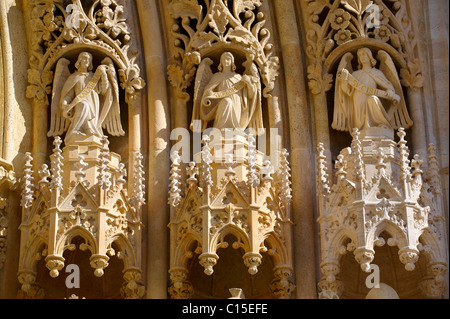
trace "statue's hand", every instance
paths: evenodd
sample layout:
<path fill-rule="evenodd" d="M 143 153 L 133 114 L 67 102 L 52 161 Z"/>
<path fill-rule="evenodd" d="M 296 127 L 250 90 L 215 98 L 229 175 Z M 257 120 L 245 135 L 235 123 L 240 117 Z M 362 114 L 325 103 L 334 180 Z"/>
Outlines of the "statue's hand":
<path fill-rule="evenodd" d="M 346 69 L 342 69 L 340 72 L 339 78 L 344 81 L 346 81 L 347 80 L 349 75 L 349 71 Z"/>
<path fill-rule="evenodd" d="M 393 100 L 395 104 L 401 103 L 400 102 L 400 96 L 396 94 L 394 94 L 394 99 Z"/>
<path fill-rule="evenodd" d="M 390 90 L 388 90 L 387 93 L 389 98 L 396 104 L 398 104 L 400 101 L 400 96 L 395 93 L 394 91 Z"/>

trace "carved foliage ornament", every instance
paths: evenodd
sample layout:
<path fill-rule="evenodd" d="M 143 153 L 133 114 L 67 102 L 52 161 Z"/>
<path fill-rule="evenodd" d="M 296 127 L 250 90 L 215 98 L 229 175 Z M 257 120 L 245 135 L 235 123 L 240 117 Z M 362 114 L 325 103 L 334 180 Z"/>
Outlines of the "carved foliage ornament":
<path fill-rule="evenodd" d="M 251 54 L 254 62 L 258 65 L 262 81 L 265 86 L 263 93 L 266 97 L 273 88 L 279 65 L 278 58 L 272 56 L 273 45 L 269 43 L 270 33 L 264 26 L 266 22 L 264 14 L 257 9 L 261 6 L 261 0 L 242 1 L 206 0 L 172 0 L 169 5 L 169 11 L 174 22 L 171 31 L 174 41 L 172 58 L 174 63 L 168 67 L 169 79 L 172 84 L 185 99 L 190 99 L 185 90 L 190 86 L 195 74 L 196 65 L 200 64 L 202 58 L 221 48 L 236 49 L 244 55 Z"/>
<path fill-rule="evenodd" d="M 29 85 L 27 89 L 27 97 L 33 99 L 41 104 L 48 105 L 47 95 L 51 93 L 51 86 L 53 79 L 53 73 L 52 69 L 61 56 L 68 52 L 82 48 L 88 48 L 102 52 L 111 57 L 118 66 L 118 71 L 121 87 L 126 93 L 125 100 L 129 102 L 135 99 L 137 93 L 145 84 L 143 80 L 139 75 L 139 67 L 135 64 L 136 54 L 130 50 L 130 33 L 126 20 L 126 13 L 123 6 L 117 0 L 96 0 L 87 9 L 80 0 L 67 1 L 63 0 L 30 0 L 28 8 L 30 34 L 29 39 L 31 51 L 30 66 L 28 73 Z"/>
<path fill-rule="evenodd" d="M 328 73 L 332 62 L 328 60 L 339 46 L 350 44 L 353 40 L 364 41 L 364 45 L 370 43 L 381 48 L 389 48 L 389 53 L 395 52 L 401 64 L 400 76 L 403 85 L 413 89 L 422 87 L 424 79 L 421 73 L 419 61 L 415 53 L 417 42 L 408 10 L 409 2 L 402 0 L 398 1 L 394 0 L 318 0 L 309 0 L 307 5 L 308 19 L 307 44 L 307 56 L 310 62 L 308 69 L 309 86 L 312 93 L 317 94 L 331 90 L 333 76 Z"/>

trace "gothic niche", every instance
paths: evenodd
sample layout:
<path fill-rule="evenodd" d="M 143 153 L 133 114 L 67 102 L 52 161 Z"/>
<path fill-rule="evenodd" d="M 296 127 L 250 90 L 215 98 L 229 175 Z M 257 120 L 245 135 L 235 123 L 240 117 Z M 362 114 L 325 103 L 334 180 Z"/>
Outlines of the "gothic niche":
<path fill-rule="evenodd" d="M 323 276 L 318 285 L 320 298 L 339 298 L 345 288 L 340 278 L 342 258 L 350 251 L 363 272 L 371 273 L 375 255 L 375 247 L 395 246 L 400 261 L 408 273 L 414 271 L 419 258 L 426 262 L 422 272 L 415 272 L 420 289 L 423 296 L 431 298 L 442 298 L 449 294 L 444 279 L 448 270 L 444 238 L 445 225 L 441 203 L 441 196 L 434 147 L 430 144 L 427 172 L 421 171 L 425 160 L 416 155 L 410 160 L 410 151 L 407 145 L 405 129 L 412 125 L 395 66 L 389 54 L 383 50 L 376 51 L 379 64 L 368 47 L 357 49 L 358 69 L 353 72 L 352 65 L 353 54 L 349 52 L 343 55 L 338 67 L 335 84 L 334 114 L 332 128 L 350 132 L 352 137 L 352 145 L 340 151 L 335 164 L 335 178 L 329 177 L 324 145 L 320 142 L 317 157 L 320 237 L 321 247 L 321 271 Z M 394 130 L 397 130 L 398 142 L 394 141 Z"/>
<path fill-rule="evenodd" d="M 122 263 L 123 286 L 120 291 L 123 298 L 140 298 L 144 296 L 145 289 L 140 281 L 141 273 L 141 207 L 144 203 L 143 183 L 144 175 L 140 150 L 131 150 L 126 155 L 130 164 L 128 170 L 118 154 L 112 151 L 109 146 L 111 137 L 126 135 L 123 124 L 123 113 L 132 112 L 131 103 L 145 83 L 139 76 L 139 68 L 134 62 L 136 56 L 128 56 L 130 33 L 123 15 L 125 9 L 115 1 L 94 1 L 88 9 L 81 0 L 68 4 L 63 1 L 35 1 L 30 11 L 35 22 L 33 31 L 42 36 L 37 25 L 55 26 L 39 41 L 33 43 L 37 53 L 30 62 L 28 97 L 32 98 L 35 111 L 40 107 L 40 112 L 34 113 L 35 121 L 47 129 L 46 133 L 41 127 L 34 127 L 35 140 L 43 141 L 47 138 L 52 138 L 53 152 L 45 162 L 36 150 L 27 154 L 23 182 L 21 205 L 23 209 L 20 260 L 18 278 L 22 285 L 20 293 L 23 298 L 38 298 L 47 296 L 43 287 L 49 287 L 47 282 L 40 285 L 37 276 L 37 265 L 45 265 L 49 275 L 39 278 L 58 278 L 67 264 L 85 263 L 87 255 L 93 276 L 101 278 L 113 259 L 115 269 Z M 140 132 L 129 132 L 129 137 Z M 73 256 L 84 256 L 80 261 Z M 81 271 L 88 271 L 85 266 Z"/>
<path fill-rule="evenodd" d="M 270 159 L 256 148 L 258 136 L 264 134 L 264 104 L 269 109 L 276 107 L 277 99 L 272 94 L 279 64 L 278 58 L 272 56 L 272 46 L 269 42 L 270 32 L 264 26 L 266 22 L 264 13 L 260 11 L 262 1 L 234 1 L 212 0 L 200 1 L 172 0 L 168 7 L 174 22 L 171 31 L 173 39 L 172 63 L 168 68 L 169 78 L 174 89 L 177 110 L 186 108 L 192 102 L 189 127 L 193 132 L 202 135 L 203 145 L 188 163 L 183 163 L 184 156 L 178 149 L 171 152 L 171 164 L 169 201 L 171 205 L 170 228 L 171 232 L 170 265 L 171 286 L 169 291 L 172 298 L 190 298 L 194 296 L 194 289 L 189 281 L 191 260 L 196 259 L 207 276 L 213 276 L 217 264 L 221 262 L 218 251 L 224 256 L 234 256 L 226 250 L 231 247 L 242 253 L 242 263 L 252 277 L 259 273 L 263 256 L 272 257 L 271 292 L 277 298 L 290 298 L 294 288 L 292 281 L 290 201 L 290 171 L 287 151 L 278 149 L 272 151 Z M 248 297 L 252 293 L 243 291 Z"/>

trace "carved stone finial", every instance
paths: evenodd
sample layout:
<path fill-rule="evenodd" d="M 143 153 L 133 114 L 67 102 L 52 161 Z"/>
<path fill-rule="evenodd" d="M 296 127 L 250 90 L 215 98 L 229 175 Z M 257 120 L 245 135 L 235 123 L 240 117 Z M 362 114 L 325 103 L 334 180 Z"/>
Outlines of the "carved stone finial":
<path fill-rule="evenodd" d="M 213 268 L 216 264 L 218 259 L 218 256 L 215 254 L 207 254 L 203 253 L 203 254 L 199 256 L 199 260 L 200 264 L 204 267 L 204 273 L 209 276 L 213 274 L 214 272 Z"/>
<path fill-rule="evenodd" d="M 209 146 L 210 139 L 208 135 L 204 135 L 202 139 L 202 141 L 204 145 L 201 152 L 202 156 L 202 169 L 201 186 L 204 187 L 213 187 L 213 182 L 211 174 L 212 169 L 211 165 L 213 162 L 211 151 L 210 147 Z"/>
<path fill-rule="evenodd" d="M 231 295 L 231 297 L 227 299 L 245 299 L 245 296 L 243 290 L 240 288 L 230 288 L 229 291 Z"/>
<path fill-rule="evenodd" d="M 258 268 L 260 265 L 262 261 L 262 256 L 258 253 L 247 253 L 243 256 L 244 263 L 248 268 L 248 272 L 252 275 L 256 275 L 254 274 L 258 273 Z"/>
<path fill-rule="evenodd" d="M 263 166 L 261 169 L 262 180 L 265 184 L 269 183 L 269 184 L 273 181 L 273 177 L 271 176 L 274 172 L 274 168 L 269 160 L 265 160 Z"/>

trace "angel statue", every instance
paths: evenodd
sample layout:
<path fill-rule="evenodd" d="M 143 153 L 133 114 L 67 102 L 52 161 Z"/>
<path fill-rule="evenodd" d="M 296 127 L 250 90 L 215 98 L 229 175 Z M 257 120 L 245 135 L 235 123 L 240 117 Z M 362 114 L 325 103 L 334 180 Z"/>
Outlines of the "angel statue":
<path fill-rule="evenodd" d="M 244 76 L 235 72 L 236 68 L 233 54 L 229 52 L 225 52 L 221 56 L 218 68 L 219 72 L 213 74 L 211 67 L 213 62 L 209 57 L 202 60 L 198 68 L 195 81 L 194 104 L 192 119 L 191 129 L 195 131 L 206 129 L 209 122 L 214 120 L 213 127 L 219 129 L 237 129 L 243 131 L 248 128 L 254 129 L 256 135 L 263 126 L 261 105 L 261 85 L 258 70 L 253 61 L 254 56 L 248 53 L 247 60 L 243 64 L 245 71 Z M 194 127 L 196 123 L 201 123 L 201 127 Z"/>
<path fill-rule="evenodd" d="M 70 61 L 62 57 L 58 62 L 56 67 L 52 95 L 50 129 L 47 136 L 58 136 L 63 134 L 67 130 L 65 140 L 68 141 L 73 135 L 84 136 L 94 135 L 101 138 L 103 135 L 102 127 L 107 129 L 109 134 L 115 136 L 123 136 L 125 133 L 122 128 L 120 117 L 120 111 L 118 83 L 113 62 L 110 58 L 105 58 L 95 72 L 92 72 L 93 66 L 93 58 L 91 54 L 87 52 L 81 52 L 75 64 L 76 70 L 72 75 L 69 70 Z"/>
<path fill-rule="evenodd" d="M 354 127 L 361 131 L 371 127 L 382 127 L 391 130 L 402 127 L 406 129 L 412 126 L 412 121 L 409 117 L 402 91 L 399 78 L 392 60 L 388 53 L 382 50 L 378 50 L 377 57 L 380 61 L 380 70 L 375 68 L 377 61 L 373 58 L 371 50 L 367 48 L 362 48 L 357 51 L 358 63 L 358 70 L 353 72 L 351 63 L 353 58 L 352 53 L 346 53 L 343 57 L 338 68 L 335 93 L 335 103 L 332 128 L 341 131 L 347 131 L 351 132 Z"/>

